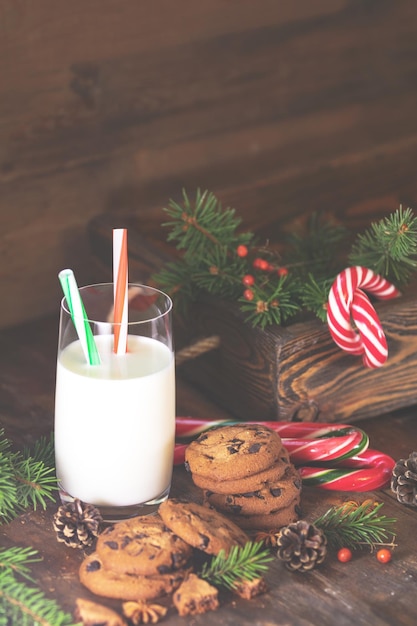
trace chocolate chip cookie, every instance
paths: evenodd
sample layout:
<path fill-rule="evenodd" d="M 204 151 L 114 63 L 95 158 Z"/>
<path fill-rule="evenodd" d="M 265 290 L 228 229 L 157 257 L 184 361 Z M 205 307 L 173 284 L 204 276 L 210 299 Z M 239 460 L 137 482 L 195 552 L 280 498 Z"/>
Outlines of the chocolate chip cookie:
<path fill-rule="evenodd" d="M 249 424 L 224 426 L 203 433 L 187 447 L 185 454 L 185 462 L 191 472 L 201 476 L 206 476 L 216 480 L 233 480 L 243 478 L 266 469 L 276 462 L 282 450 L 282 443 L 278 433 L 262 425 Z"/>
<path fill-rule="evenodd" d="M 176 571 L 172 573 L 158 576 L 142 576 L 127 574 L 118 574 L 113 571 L 106 568 L 97 552 L 95 552 L 85 558 L 80 567 L 79 571 L 79 575 L 81 583 L 94 594 L 110 598 L 125 600 L 149 600 L 169 594 L 179 587 L 179 586 L 188 574 L 190 570 L 185 569 Z"/>
<path fill-rule="evenodd" d="M 216 555 L 223 549 L 227 554 L 234 545 L 244 546 L 249 539 L 246 533 L 222 513 L 193 502 L 181 502 L 175 499 L 168 499 L 159 506 L 159 513 L 167 527 L 180 537 L 191 546 L 209 554 Z"/>
<path fill-rule="evenodd" d="M 231 515 L 230 519 L 247 531 L 260 531 L 277 530 L 299 519 L 301 515 L 301 511 L 298 497 L 286 507 L 277 511 L 262 515 Z"/>
<path fill-rule="evenodd" d="M 222 512 L 228 514 L 263 515 L 277 511 L 286 507 L 298 497 L 298 502 L 302 484 L 299 473 L 293 465 L 288 465 L 285 473 L 279 480 L 264 483 L 254 490 L 226 495 L 213 492 L 209 490 L 204 490 L 203 494 L 204 500 Z"/>
<path fill-rule="evenodd" d="M 239 479 L 231 480 L 223 480 L 225 479 L 216 480 L 209 476 L 204 476 L 194 473 L 192 475 L 192 479 L 195 485 L 201 488 L 217 493 L 221 494 L 246 493 L 261 488 L 264 483 L 276 481 L 280 480 L 286 471 L 290 463 L 288 451 L 283 447 L 276 461 L 269 467 L 263 470 Z"/>
<path fill-rule="evenodd" d="M 168 574 L 176 571 L 188 564 L 192 554 L 192 548 L 167 527 L 158 515 L 136 517 L 122 522 L 117 523 L 105 530 L 99 535 L 96 546 L 96 550 L 106 569 L 118 574 L 157 575 Z"/>

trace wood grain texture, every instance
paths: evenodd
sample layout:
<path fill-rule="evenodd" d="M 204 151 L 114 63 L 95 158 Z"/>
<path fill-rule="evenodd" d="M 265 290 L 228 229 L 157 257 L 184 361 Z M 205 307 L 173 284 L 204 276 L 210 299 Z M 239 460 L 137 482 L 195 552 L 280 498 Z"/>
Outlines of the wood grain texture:
<path fill-rule="evenodd" d="M 102 211 L 112 216 L 115 226 L 122 214 L 136 211 L 145 219 L 162 220 L 162 208 L 170 197 L 179 197 L 182 189 L 207 188 L 241 212 L 249 227 L 255 224 L 268 235 L 288 227 L 288 217 L 299 218 L 318 208 L 335 212 L 342 222 L 354 218 L 365 223 L 396 208 L 400 203 L 413 206 L 417 201 L 414 165 L 417 155 L 417 42 L 417 7 L 413 0 L 369 0 L 365 3 L 354 0 L 283 1 L 261 0 L 254 5 L 250 0 L 189 0 L 144 2 L 131 0 L 52 1 L 2 0 L 0 6 L 0 242 L 2 303 L 0 327 L 55 311 L 60 294 L 56 273 L 65 266 L 73 267 L 81 283 L 104 279 L 92 262 L 86 234 L 87 222 Z"/>

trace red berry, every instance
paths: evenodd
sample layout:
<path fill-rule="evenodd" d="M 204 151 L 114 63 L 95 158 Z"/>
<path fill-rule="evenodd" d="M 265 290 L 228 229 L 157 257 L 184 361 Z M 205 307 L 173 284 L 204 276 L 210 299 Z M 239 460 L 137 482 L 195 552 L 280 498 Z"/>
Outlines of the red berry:
<path fill-rule="evenodd" d="M 259 258 L 255 258 L 253 262 L 253 267 L 264 271 L 268 270 L 269 266 L 269 262 L 264 259 L 257 257 Z"/>
<path fill-rule="evenodd" d="M 237 255 L 242 258 L 246 257 L 248 253 L 248 249 L 246 245 L 245 245 L 242 244 L 238 246 L 236 250 Z"/>
<path fill-rule="evenodd" d="M 249 274 L 248 274 L 243 277 L 242 282 L 245 286 L 251 286 L 255 283 L 255 279 L 253 275 Z"/>
<path fill-rule="evenodd" d="M 247 289 L 243 292 L 243 296 L 246 300 L 251 301 L 254 299 L 254 294 L 252 290 L 251 289 Z"/>
<path fill-rule="evenodd" d="M 381 563 L 387 563 L 391 560 L 392 556 L 392 554 L 390 550 L 386 549 L 381 549 L 377 551 L 376 556 L 377 560 Z"/>
<path fill-rule="evenodd" d="M 278 276 L 282 277 L 288 275 L 288 268 L 284 267 L 279 267 L 277 271 Z"/>
<path fill-rule="evenodd" d="M 338 560 L 343 563 L 350 561 L 352 557 L 352 553 L 350 549 L 348 548 L 342 548 L 338 551 L 337 556 Z"/>

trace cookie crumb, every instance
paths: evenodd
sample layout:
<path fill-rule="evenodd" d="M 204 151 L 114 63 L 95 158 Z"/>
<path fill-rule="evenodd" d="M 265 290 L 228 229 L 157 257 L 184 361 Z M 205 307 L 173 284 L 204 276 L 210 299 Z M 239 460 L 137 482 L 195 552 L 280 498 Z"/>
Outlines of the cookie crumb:
<path fill-rule="evenodd" d="M 195 574 L 190 574 L 187 579 L 183 582 L 173 595 L 173 602 L 180 616 L 193 615 L 201 614 L 206 612 L 215 610 L 219 607 L 218 594 L 218 590 L 207 582 L 199 577 Z"/>
<path fill-rule="evenodd" d="M 111 609 L 101 604 L 87 600 L 79 597 L 76 601 L 75 619 L 82 621 L 83 626 L 127 626 L 127 624 L 123 617 Z"/>

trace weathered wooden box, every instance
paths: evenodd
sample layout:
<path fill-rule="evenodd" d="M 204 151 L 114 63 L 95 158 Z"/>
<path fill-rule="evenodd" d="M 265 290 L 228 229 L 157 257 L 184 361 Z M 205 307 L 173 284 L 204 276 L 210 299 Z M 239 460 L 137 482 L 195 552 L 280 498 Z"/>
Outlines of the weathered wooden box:
<path fill-rule="evenodd" d="M 178 355 L 186 347 L 195 345 L 199 340 L 211 337 L 218 341 L 218 347 L 179 364 L 181 373 L 239 419 L 317 421 L 350 423 L 368 417 L 376 416 L 417 403 L 417 296 L 407 293 L 394 301 L 375 304 L 387 338 L 389 351 L 388 361 L 382 368 L 371 370 L 363 366 L 361 358 L 345 354 L 333 342 L 326 324 L 313 320 L 262 330 L 246 323 L 237 305 L 207 297 L 195 304 L 186 319 L 176 321 L 176 345 Z M 172 250 L 161 241 L 146 234 L 146 227 L 142 225 L 139 233 L 136 221 L 127 218 L 113 227 L 129 227 L 130 281 L 144 281 L 172 257 Z M 90 225 L 90 238 L 95 258 L 107 267 L 111 267 L 111 216 L 94 220 Z"/>

